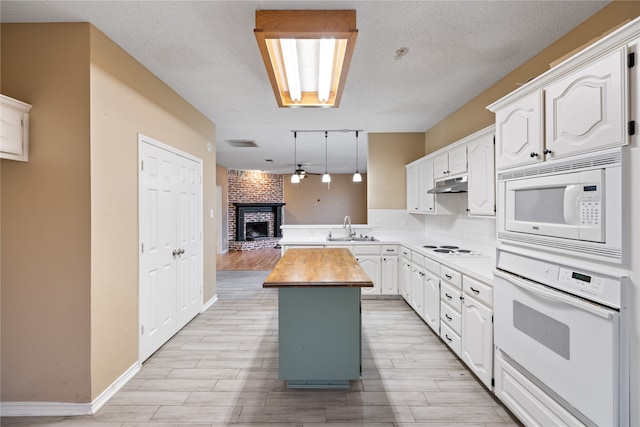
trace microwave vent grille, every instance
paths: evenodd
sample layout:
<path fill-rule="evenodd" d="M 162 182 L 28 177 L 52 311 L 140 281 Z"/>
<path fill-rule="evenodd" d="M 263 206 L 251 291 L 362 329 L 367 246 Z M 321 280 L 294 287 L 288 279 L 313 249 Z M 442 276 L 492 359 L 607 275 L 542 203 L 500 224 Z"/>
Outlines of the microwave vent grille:
<path fill-rule="evenodd" d="M 498 238 L 502 241 L 506 242 L 508 241 L 520 243 L 535 247 L 544 246 L 550 248 L 559 250 L 573 254 L 577 252 L 586 255 L 587 258 L 604 260 L 612 262 L 622 263 L 622 252 L 620 248 L 604 247 L 599 247 L 595 244 L 591 245 L 579 241 L 573 242 L 565 240 L 557 241 L 553 239 L 529 235 L 514 234 L 506 232 L 498 232 Z"/>
<path fill-rule="evenodd" d="M 608 151 L 598 155 L 581 158 L 574 158 L 559 160 L 548 161 L 540 165 L 520 170 L 503 172 L 498 174 L 498 181 L 522 178 L 533 176 L 562 173 L 593 168 L 598 168 L 616 165 L 621 163 L 622 154 L 621 150 Z"/>

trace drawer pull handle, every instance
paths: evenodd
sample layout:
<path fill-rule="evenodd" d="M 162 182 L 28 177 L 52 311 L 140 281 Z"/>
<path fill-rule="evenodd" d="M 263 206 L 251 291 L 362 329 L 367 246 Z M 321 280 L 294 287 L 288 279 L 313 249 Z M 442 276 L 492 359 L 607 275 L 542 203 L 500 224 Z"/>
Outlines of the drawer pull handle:
<path fill-rule="evenodd" d="M 449 334 L 445 334 L 445 338 L 450 342 L 452 342 L 452 339 L 447 335 Z"/>
<path fill-rule="evenodd" d="M 447 314 L 445 314 L 445 316 L 447 319 L 447 320 L 451 321 L 453 320 L 452 317 L 451 317 Z"/>
<path fill-rule="evenodd" d="M 445 295 L 450 301 L 452 299 L 452 295 L 451 297 L 448 293 L 445 293 Z"/>
<path fill-rule="evenodd" d="M 454 277 L 448 274 L 445 274 L 445 277 L 450 280 Z"/>
<path fill-rule="evenodd" d="M 480 292 L 480 291 L 475 289 L 472 287 L 470 287 L 470 289 L 474 294 L 478 295 Z"/>
<path fill-rule="evenodd" d="M 387 252 L 394 252 L 394 249 L 386 249 Z"/>

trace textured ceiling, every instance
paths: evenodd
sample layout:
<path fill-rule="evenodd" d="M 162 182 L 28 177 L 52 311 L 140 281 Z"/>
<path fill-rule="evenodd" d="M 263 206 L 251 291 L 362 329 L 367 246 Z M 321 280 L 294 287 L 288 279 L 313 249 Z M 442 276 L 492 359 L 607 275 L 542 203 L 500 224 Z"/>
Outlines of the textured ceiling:
<path fill-rule="evenodd" d="M 0 12 L 2 22 L 64 22 L 87 21 L 92 23 L 216 124 L 216 148 L 218 164 L 235 169 L 257 169 L 280 173 L 293 172 L 293 129 L 322 130 L 363 129 L 359 141 L 359 171 L 366 171 L 366 135 L 371 132 L 424 132 L 606 5 L 597 1 L 220 1 L 12 1 L 2 0 Z M 253 33 L 256 9 L 302 9 L 356 9 L 358 37 L 340 109 L 278 109 Z M 355 133 L 333 132 L 328 137 L 328 169 L 330 173 L 352 173 L 355 168 Z M 325 142 L 323 133 L 300 133 L 298 137 L 298 162 L 308 165 L 307 170 L 323 173 L 325 167 Z M 233 148 L 226 139 L 247 139 L 256 141 L 257 148 Z M 399 60 L 393 58 L 400 47 L 408 48 L 408 54 Z"/>

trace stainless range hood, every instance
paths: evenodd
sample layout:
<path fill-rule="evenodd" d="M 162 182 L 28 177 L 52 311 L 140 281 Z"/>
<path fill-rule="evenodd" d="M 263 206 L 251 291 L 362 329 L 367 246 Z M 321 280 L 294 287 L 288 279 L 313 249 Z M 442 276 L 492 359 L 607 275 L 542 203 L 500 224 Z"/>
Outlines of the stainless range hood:
<path fill-rule="evenodd" d="M 458 177 L 435 182 L 435 187 L 427 191 L 427 193 L 432 194 L 455 193 L 467 192 L 468 184 L 467 180 L 467 176 Z"/>

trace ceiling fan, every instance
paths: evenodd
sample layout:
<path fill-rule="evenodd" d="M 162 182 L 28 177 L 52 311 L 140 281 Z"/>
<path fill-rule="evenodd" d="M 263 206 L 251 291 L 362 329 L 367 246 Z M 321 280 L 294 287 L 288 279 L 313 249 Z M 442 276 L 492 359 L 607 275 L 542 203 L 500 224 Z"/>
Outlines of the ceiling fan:
<path fill-rule="evenodd" d="M 300 180 L 304 179 L 305 176 L 310 175 L 320 175 L 322 174 L 318 173 L 309 172 L 302 168 L 302 164 L 298 164 L 297 167 L 297 168 L 294 172 L 294 174 L 298 175 L 298 176 Z"/>

